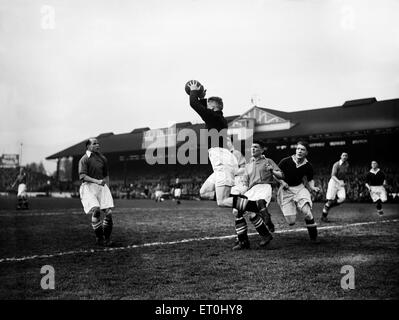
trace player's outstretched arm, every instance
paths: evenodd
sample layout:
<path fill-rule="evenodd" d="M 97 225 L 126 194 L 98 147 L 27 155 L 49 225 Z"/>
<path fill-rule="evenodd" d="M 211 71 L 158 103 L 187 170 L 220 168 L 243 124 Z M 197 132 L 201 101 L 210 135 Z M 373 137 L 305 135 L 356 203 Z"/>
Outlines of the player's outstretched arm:
<path fill-rule="evenodd" d="M 202 104 L 200 99 L 201 99 L 205 98 L 206 90 L 202 91 L 200 86 L 197 81 L 193 80 L 188 83 L 188 85 L 190 89 L 190 96 L 189 94 L 190 105 L 201 117 L 205 121 L 207 120 L 205 120 L 210 114 L 210 110 L 207 109 L 207 106 Z"/>

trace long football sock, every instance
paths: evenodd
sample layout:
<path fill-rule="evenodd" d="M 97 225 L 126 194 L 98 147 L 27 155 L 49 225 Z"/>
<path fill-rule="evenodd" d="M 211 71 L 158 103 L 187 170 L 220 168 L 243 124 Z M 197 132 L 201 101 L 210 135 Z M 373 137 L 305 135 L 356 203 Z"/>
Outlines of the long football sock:
<path fill-rule="evenodd" d="M 242 217 L 236 218 L 235 223 L 235 228 L 238 239 L 241 242 L 245 242 L 249 240 L 247 232 L 248 228 L 245 218 L 241 216 Z"/>
<path fill-rule="evenodd" d="M 257 200 L 257 205 L 259 209 L 259 214 L 263 219 L 266 225 L 269 226 L 271 223 L 271 217 L 270 213 L 269 213 L 267 208 L 267 204 L 265 200 Z"/>
<path fill-rule="evenodd" d="M 111 235 L 112 231 L 113 225 L 112 213 L 111 212 L 107 212 L 109 213 L 106 213 L 103 221 L 103 229 L 104 237 L 105 239 L 109 239 Z"/>
<path fill-rule="evenodd" d="M 100 212 L 98 209 L 92 216 L 91 224 L 97 239 L 102 240 L 103 238 L 103 228 L 102 223 L 100 217 Z"/>
<path fill-rule="evenodd" d="M 307 220 L 305 219 L 307 230 L 308 228 L 308 233 L 311 240 L 316 240 L 317 238 L 318 233 L 317 226 L 314 220 L 314 218 L 310 219 L 312 220 Z"/>
<path fill-rule="evenodd" d="M 382 207 L 382 202 L 379 198 L 376 203 L 377 203 L 376 206 L 378 213 L 381 214 L 383 212 Z"/>
<path fill-rule="evenodd" d="M 250 217 L 250 219 L 254 226 L 257 231 L 261 236 L 266 237 L 271 235 L 270 231 L 268 229 L 263 220 L 259 215 L 259 214 L 254 215 L 256 216 Z"/>
<path fill-rule="evenodd" d="M 336 200 L 328 200 L 325 204 L 323 210 L 323 216 L 326 217 L 327 217 L 328 213 L 329 210 L 333 207 L 337 205 L 338 205 Z"/>
<path fill-rule="evenodd" d="M 251 201 L 246 198 L 234 195 L 233 198 L 233 208 L 243 212 L 248 211 L 254 212 L 257 213 L 259 212 L 259 209 L 257 205 L 256 201 Z"/>

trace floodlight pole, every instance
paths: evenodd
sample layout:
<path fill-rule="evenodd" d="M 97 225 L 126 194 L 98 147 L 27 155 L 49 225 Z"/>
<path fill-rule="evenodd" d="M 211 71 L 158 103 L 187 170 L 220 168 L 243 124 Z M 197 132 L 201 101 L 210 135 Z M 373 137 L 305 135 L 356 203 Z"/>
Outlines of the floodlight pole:
<path fill-rule="evenodd" d="M 20 146 L 20 153 L 19 162 L 19 166 L 22 166 L 22 156 L 23 144 L 21 141 Z"/>

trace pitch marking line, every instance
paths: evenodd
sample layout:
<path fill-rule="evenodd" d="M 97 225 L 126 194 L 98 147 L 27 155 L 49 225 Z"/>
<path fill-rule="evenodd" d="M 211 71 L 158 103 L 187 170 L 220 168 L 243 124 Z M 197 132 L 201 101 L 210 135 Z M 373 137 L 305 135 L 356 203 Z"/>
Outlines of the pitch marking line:
<path fill-rule="evenodd" d="M 5 212 L 0 211 L 0 217 L 12 217 L 43 216 L 47 216 L 70 215 L 80 215 L 84 216 L 86 214 L 80 209 L 68 209 L 69 211 L 59 209 L 61 210 L 48 212 L 43 212 L 40 210 L 35 211 L 31 210 L 28 212 L 5 211 Z M 197 208 L 149 208 L 118 208 L 118 211 L 112 212 L 116 215 L 123 214 L 128 214 L 134 212 L 143 212 L 141 211 L 150 212 L 186 212 L 199 210 Z M 209 208 L 205 207 L 200 209 L 207 209 L 212 210 L 215 208 Z"/>
<path fill-rule="evenodd" d="M 226 236 L 203 237 L 201 238 L 192 238 L 168 242 L 155 242 L 135 245 L 131 245 L 120 247 L 97 249 L 93 249 L 77 250 L 61 252 L 53 254 L 34 255 L 32 256 L 5 258 L 0 259 L 0 263 L 7 262 L 17 262 L 37 259 L 42 258 L 51 258 L 61 256 L 91 253 L 113 251 L 118 251 L 139 248 L 170 245 L 193 242 L 212 240 L 219 240 L 235 238 L 237 235 L 228 235 Z M 392 220 L 373 221 L 340 225 L 336 225 L 319 227 L 318 230 L 323 230 L 340 229 L 348 227 L 362 226 L 367 225 L 387 223 L 399 222 L 399 219 L 390 219 Z M 274 233 L 285 233 L 300 232 L 307 231 L 307 228 L 298 228 L 294 229 L 280 230 Z M 247 235 L 255 235 L 258 233 L 251 233 Z"/>

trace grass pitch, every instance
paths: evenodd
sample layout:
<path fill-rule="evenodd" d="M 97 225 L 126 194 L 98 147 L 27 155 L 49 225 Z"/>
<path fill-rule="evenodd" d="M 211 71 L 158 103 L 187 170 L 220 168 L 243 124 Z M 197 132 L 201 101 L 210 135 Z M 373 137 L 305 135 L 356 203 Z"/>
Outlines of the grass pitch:
<path fill-rule="evenodd" d="M 115 201 L 113 238 L 116 246 L 110 249 L 95 246 L 89 216 L 83 214 L 78 199 L 31 199 L 31 211 L 16 211 L 12 209 L 14 199 L 4 199 L 0 200 L 0 213 L 0 299 L 132 299 L 136 300 L 171 299 L 185 300 L 210 299 L 255 299 L 259 300 L 276 299 L 399 299 L 399 204 L 385 204 L 384 216 L 378 217 L 372 204 L 345 204 L 331 210 L 330 217 L 333 222 L 329 224 L 319 223 L 320 244 L 314 245 L 309 242 L 303 219 L 299 215 L 295 227 L 288 227 L 278 207 L 273 202 L 270 208 L 276 227 L 275 237 L 269 249 L 258 248 L 259 237 L 248 220 L 251 249 L 237 252 L 231 250 L 234 240 L 234 220 L 230 210 L 218 208 L 214 202 L 184 201 L 180 206 L 170 200 L 160 203 L 144 200 L 131 200 Z M 40 270 L 43 265 L 51 265 L 55 270 L 55 290 L 43 290 L 40 285 L 41 277 Z M 345 290 L 341 288 L 341 268 L 346 265 L 352 265 L 355 271 L 355 290 Z M 315 218 L 319 222 L 322 204 L 316 203 L 314 207 Z"/>

